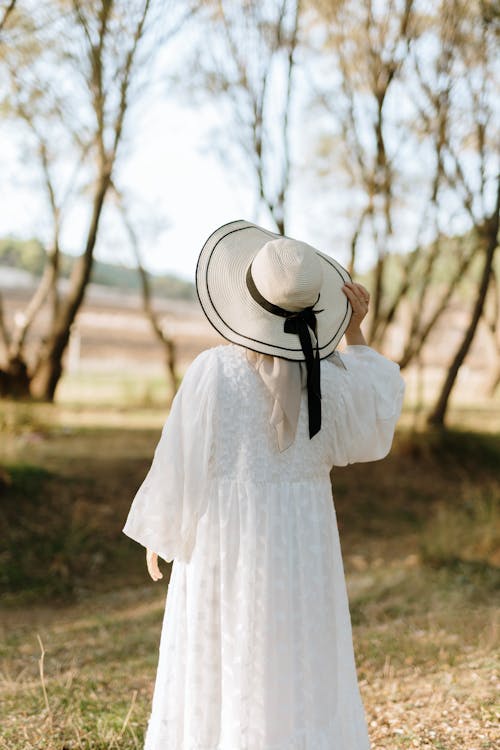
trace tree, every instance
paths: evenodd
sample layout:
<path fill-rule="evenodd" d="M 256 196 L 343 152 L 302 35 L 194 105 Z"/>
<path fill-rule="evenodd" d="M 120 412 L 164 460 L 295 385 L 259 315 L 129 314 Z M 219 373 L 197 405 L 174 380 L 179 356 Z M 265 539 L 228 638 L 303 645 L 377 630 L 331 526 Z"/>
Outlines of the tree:
<path fill-rule="evenodd" d="M 16 4 L 16 0 L 11 0 L 5 5 L 7 6 L 0 11 L 0 32 L 2 32 L 8 21 L 9 17 L 14 9 Z"/>
<path fill-rule="evenodd" d="M 469 325 L 450 365 L 437 406 L 430 417 L 431 423 L 443 422 L 452 385 L 472 341 L 483 307 L 496 244 L 495 186 L 498 170 L 498 69 L 495 58 L 498 16 L 493 11 L 493 3 L 456 0 L 427 6 L 399 0 L 330 3 L 319 0 L 311 3 L 324 34 L 317 34 L 316 43 L 333 65 L 333 75 L 317 77 L 315 101 L 331 118 L 320 142 L 321 171 L 328 176 L 335 164 L 349 178 L 346 187 L 353 208 L 350 267 L 356 269 L 359 248 L 376 250 L 373 275 L 373 309 L 369 333 L 370 342 L 381 347 L 391 325 L 404 315 L 409 321 L 400 359 L 402 369 L 420 356 L 428 337 L 457 294 L 463 280 L 482 263 Z M 413 228 L 415 240 L 412 247 L 401 238 Z M 448 273 L 438 286 L 436 278 L 445 261 Z"/>
<path fill-rule="evenodd" d="M 26 8 L 11 15 L 11 43 L 3 52 L 2 73 L 9 86 L 2 107 L 12 119 L 24 126 L 41 169 L 43 184 L 52 221 L 52 241 L 47 251 L 47 262 L 39 285 L 25 312 L 22 323 L 9 335 L 4 322 L 0 325 L 7 351 L 7 360 L 2 377 L 4 393 L 19 388 L 19 371 L 23 372 L 24 395 L 51 401 L 62 372 L 62 363 L 73 323 L 82 303 L 90 275 L 103 211 L 119 156 L 127 116 L 133 100 L 138 94 L 139 72 L 147 63 L 153 46 L 148 31 L 154 23 L 153 0 L 94 0 L 87 2 L 64 0 Z M 90 210 L 81 253 L 73 267 L 67 291 L 62 298 L 58 287 L 61 229 L 69 204 L 84 194 Z M 25 348 L 26 333 L 45 299 L 50 299 L 51 313 L 48 329 L 30 367 L 26 361 Z M 172 14 L 172 26 L 178 22 L 178 16 Z M 74 164 L 68 176 L 67 162 Z"/>
<path fill-rule="evenodd" d="M 212 0 L 204 4 L 199 19 L 204 39 L 209 38 L 211 43 L 195 45 L 196 56 L 188 61 L 190 85 L 187 96 L 196 95 L 216 101 L 221 110 L 224 157 L 226 163 L 230 150 L 254 177 L 258 202 L 264 206 L 280 232 L 285 233 L 287 195 L 290 183 L 291 153 L 289 136 L 300 17 L 300 0 L 275 0 L 265 3 L 254 0 L 227 3 L 222 0 Z M 186 76 L 180 82 L 185 86 Z"/>
<path fill-rule="evenodd" d="M 484 313 L 483 313 L 486 326 L 491 338 L 496 359 L 488 391 L 489 395 L 493 397 L 500 383 L 500 275 L 498 266 L 493 268 L 490 283 L 491 290 L 489 296 L 486 301 Z"/>
<path fill-rule="evenodd" d="M 492 272 L 495 253 L 498 247 L 499 218 L 500 214 L 500 174 L 498 181 L 496 204 L 491 215 L 487 219 L 481 228 L 481 235 L 484 255 L 483 268 L 475 300 L 471 312 L 470 320 L 463 335 L 462 339 L 453 357 L 435 405 L 428 417 L 428 424 L 443 427 L 449 399 L 459 371 L 468 353 L 473 340 L 484 309 L 485 301 Z"/>
<path fill-rule="evenodd" d="M 154 309 L 149 276 L 142 262 L 139 233 L 137 232 L 131 217 L 131 212 L 126 203 L 123 195 L 113 184 L 113 188 L 122 218 L 135 258 L 140 281 L 144 312 L 151 325 L 152 331 L 163 347 L 167 372 L 170 381 L 172 398 L 176 395 L 177 388 L 176 357 L 176 347 L 173 338 L 168 335 L 167 327 Z"/>
<path fill-rule="evenodd" d="M 333 3 L 328 0 L 317 0 L 311 3 L 317 30 L 315 47 L 325 55 L 330 72 L 327 76 L 321 65 L 312 76 L 316 105 L 329 115 L 329 123 L 320 136 L 321 170 L 327 177 L 336 174 L 335 189 L 340 187 L 339 170 L 350 199 L 348 203 L 352 221 L 349 266 L 351 273 L 356 270 L 360 243 L 370 244 L 375 254 L 371 311 L 368 336 L 371 342 L 380 344 L 387 300 L 385 280 L 386 264 L 390 249 L 397 249 L 397 239 L 394 235 L 395 211 L 400 208 L 404 189 L 404 162 L 401 158 L 401 145 L 405 143 L 401 133 L 401 115 L 394 103 L 401 91 L 403 69 L 410 46 L 419 33 L 413 0 L 402 0 L 379 3 L 374 0 L 345 0 Z"/>
<path fill-rule="evenodd" d="M 493 89 L 495 77 L 490 64 L 484 66 L 484 54 L 475 58 L 483 60 L 479 67 L 469 58 L 478 40 L 473 37 L 482 26 L 484 6 L 444 3 L 428 21 L 423 50 L 414 49 L 409 64 L 416 84 L 413 89 L 416 112 L 414 132 L 418 134 L 423 154 L 432 155 L 433 175 L 426 216 L 433 229 L 434 238 L 423 258 L 424 264 L 420 269 L 417 264 L 406 278 L 407 285 L 418 290 L 414 297 L 411 319 L 400 363 L 405 368 L 421 351 L 436 323 L 456 294 L 462 279 L 471 273 L 483 251 L 483 226 L 494 193 L 495 127 L 491 111 L 494 102 Z M 447 256 L 450 242 L 443 232 L 454 218 L 469 226 L 454 242 L 454 263 L 450 263 L 448 275 L 437 291 L 434 276 L 442 255 Z M 470 168 L 475 162 L 479 166 L 477 181 Z"/>
<path fill-rule="evenodd" d="M 498 86 L 496 53 L 497 29 L 489 11 L 491 3 L 483 2 L 468 3 L 463 0 L 455 0 L 451 13 L 444 2 L 440 10 L 441 29 L 450 38 L 450 54 L 452 61 L 453 80 L 462 82 L 461 90 L 453 91 L 454 126 L 446 142 L 444 170 L 448 186 L 452 190 L 477 238 L 476 251 L 483 264 L 468 324 L 453 356 L 436 402 L 428 418 L 428 423 L 443 428 L 450 396 L 460 369 L 468 353 L 482 316 L 493 270 L 494 259 L 498 244 L 500 204 L 500 160 L 498 152 L 499 128 Z"/>

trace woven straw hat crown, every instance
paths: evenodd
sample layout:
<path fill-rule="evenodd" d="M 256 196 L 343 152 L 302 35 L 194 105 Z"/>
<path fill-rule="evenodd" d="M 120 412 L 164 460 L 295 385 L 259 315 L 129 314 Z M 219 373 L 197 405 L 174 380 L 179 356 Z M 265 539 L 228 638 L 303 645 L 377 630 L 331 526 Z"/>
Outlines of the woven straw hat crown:
<path fill-rule="evenodd" d="M 256 254 L 252 262 L 252 274 L 256 287 L 263 297 L 273 304 L 294 312 L 313 305 L 318 299 L 323 279 L 323 271 L 316 250 L 306 243 L 287 238 L 279 238 L 271 240 L 264 244 Z"/>
<path fill-rule="evenodd" d="M 334 351 L 349 322 L 352 311 L 348 300 L 342 289 L 344 282 L 351 280 L 349 273 L 338 261 L 304 242 L 268 230 L 245 220 L 235 220 L 219 227 L 206 239 L 199 256 L 196 271 L 196 288 L 203 311 L 216 330 L 229 341 L 256 351 L 296 361 L 306 361 L 299 334 L 292 332 L 286 314 L 295 315 L 312 307 L 316 318 L 316 337 L 311 328 L 311 335 L 318 340 L 320 358 L 326 358 Z"/>

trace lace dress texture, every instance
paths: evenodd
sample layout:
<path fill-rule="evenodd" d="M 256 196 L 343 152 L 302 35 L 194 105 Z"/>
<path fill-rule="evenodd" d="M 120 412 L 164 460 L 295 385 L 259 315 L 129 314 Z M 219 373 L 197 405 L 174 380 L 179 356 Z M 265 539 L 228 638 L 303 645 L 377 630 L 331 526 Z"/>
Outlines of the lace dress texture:
<path fill-rule="evenodd" d="M 367 346 L 349 346 L 340 355 L 345 366 L 321 360 L 322 428 L 311 440 L 308 433 L 307 394 L 303 389 L 295 442 L 280 454 L 274 428 L 269 422 L 273 401 L 259 376 L 249 364 L 243 347 L 230 343 L 205 350 L 189 366 L 163 428 L 149 472 L 134 498 L 123 532 L 173 564 L 166 599 L 152 707 L 146 733 L 145 750 L 369 750 L 370 742 L 357 678 L 348 600 L 330 476 L 331 467 L 381 459 L 389 452 L 405 391 L 398 365 Z"/>

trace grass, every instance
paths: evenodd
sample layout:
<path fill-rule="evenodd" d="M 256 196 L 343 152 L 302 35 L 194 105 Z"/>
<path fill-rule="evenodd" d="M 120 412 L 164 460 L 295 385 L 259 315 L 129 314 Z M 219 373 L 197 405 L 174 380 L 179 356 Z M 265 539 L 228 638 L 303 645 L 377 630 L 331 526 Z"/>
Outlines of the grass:
<path fill-rule="evenodd" d="M 371 576 L 350 575 L 349 581 L 358 587 L 351 594 L 358 673 L 374 750 L 394 750 L 398 748 L 435 748 L 481 750 L 494 749 L 495 716 L 494 711 L 495 685 L 493 681 L 495 630 L 494 607 L 484 601 L 470 609 L 467 597 L 462 597 L 453 576 L 393 564 L 390 570 L 381 565 Z M 51 611 L 39 606 L 32 609 L 30 621 L 20 621 L 12 610 L 4 623 L 1 683 L 2 711 L 2 747 L 9 749 L 40 747 L 49 750 L 74 749 L 140 748 L 151 700 L 165 592 L 165 586 L 120 587 L 116 592 L 89 595 L 73 605 Z M 40 674 L 40 636 L 45 651 L 43 680 Z M 408 605 L 408 592 L 415 602 Z"/>
<path fill-rule="evenodd" d="M 1 536 L 8 542 L 1 558 L 0 683 L 0 749 L 82 750 L 141 748 L 151 700 L 167 580 L 154 584 L 146 576 L 143 550 L 120 533 L 132 497 L 146 473 L 164 416 L 160 410 L 106 408 L 101 414 L 81 406 L 4 405 L 0 413 L 4 439 L 0 450 Z M 490 433 L 413 434 L 402 430 L 387 460 L 333 470 L 333 485 L 349 593 L 359 679 L 374 750 L 433 748 L 437 750 L 492 750 L 495 746 L 495 680 L 499 572 L 498 525 L 500 438 Z"/>
<path fill-rule="evenodd" d="M 420 541 L 420 551 L 425 562 L 438 567 L 442 566 L 469 567 L 500 567 L 500 529 L 499 506 L 497 490 L 493 484 L 480 487 L 472 483 L 461 488 L 454 506 L 440 502 L 422 533 Z"/>
<path fill-rule="evenodd" d="M 139 378 L 136 371 L 125 372 L 104 370 L 105 371 L 85 371 L 68 374 L 62 379 L 58 392 L 58 402 L 75 406 L 86 402 L 91 403 L 98 407 L 131 408 L 143 407 L 150 408 L 163 403 L 167 403 L 171 395 L 165 380 L 165 372 L 160 370 L 156 373 L 147 372 Z"/>
<path fill-rule="evenodd" d="M 4 645 L 2 679 L 2 741 L 5 748 L 38 747 L 51 748 L 136 748 L 142 739 L 152 678 L 154 674 L 161 606 L 157 593 L 145 587 L 92 596 L 91 601 L 85 597 L 78 605 L 58 609 L 55 614 L 42 608 L 33 609 L 31 623 L 18 623 Z M 43 675 L 40 671 L 41 644 L 45 652 Z"/>

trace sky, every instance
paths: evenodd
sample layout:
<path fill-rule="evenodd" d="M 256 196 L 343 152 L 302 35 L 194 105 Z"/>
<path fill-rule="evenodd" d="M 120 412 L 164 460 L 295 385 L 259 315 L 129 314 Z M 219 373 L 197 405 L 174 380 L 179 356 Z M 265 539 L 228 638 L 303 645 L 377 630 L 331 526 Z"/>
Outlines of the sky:
<path fill-rule="evenodd" d="M 197 256 L 206 237 L 219 225 L 237 218 L 254 219 L 252 190 L 239 184 L 233 174 L 204 149 L 205 129 L 199 125 L 199 114 L 165 99 L 148 106 L 132 143 L 132 153 L 123 159 L 119 168 L 120 184 L 126 185 L 131 195 L 129 201 L 132 211 L 144 223 L 144 216 L 154 215 L 141 248 L 145 264 L 152 272 L 168 272 L 193 281 Z M 0 166 L 3 172 L 2 209 L 0 216 L 0 236 L 11 234 L 21 237 L 43 235 L 45 230 L 43 218 L 44 208 L 37 189 L 37 168 L 27 170 L 16 148 L 17 139 L 8 130 L 1 143 Z M 132 265 L 132 256 L 117 221 L 108 218 L 105 222 L 105 237 L 96 250 L 96 257 L 112 261 L 117 259 Z M 86 205 L 72 215 L 71 226 L 64 229 L 62 248 L 77 253 L 87 217 Z M 176 133 L 175 139 L 164 137 L 166 122 L 170 133 Z"/>
<path fill-rule="evenodd" d="M 276 232 L 272 219 L 256 205 L 254 182 L 250 174 L 247 181 L 230 165 L 209 151 L 211 134 L 215 121 L 209 110 L 191 109 L 167 98 L 148 102 L 126 147 L 127 152 L 118 165 L 118 182 L 125 186 L 131 211 L 138 225 L 145 229 L 141 250 L 145 266 L 152 272 L 171 273 L 186 279 L 194 280 L 197 257 L 205 240 L 218 226 L 236 219 L 255 221 Z M 37 236 L 43 238 L 48 230 L 45 221 L 45 201 L 40 196 L 37 165 L 28 166 L 18 134 L 4 125 L 0 147 L 0 169 L 2 173 L 2 209 L 0 213 L 0 238 L 10 234 L 22 238 Z M 108 215 L 103 220 L 103 232 L 95 253 L 96 258 L 133 265 L 133 256 L 117 218 Z M 81 239 L 88 217 L 86 204 L 74 210 L 63 232 L 62 250 L 77 254 L 81 252 Z M 294 216 L 290 215 L 288 233 L 299 232 L 299 239 L 312 242 L 316 239 L 298 210 Z M 149 221 L 149 226 L 145 226 L 145 216 Z"/>
<path fill-rule="evenodd" d="M 134 130 L 128 134 L 116 173 L 117 184 L 124 187 L 134 225 L 141 229 L 141 253 L 145 267 L 153 273 L 170 273 L 194 282 L 197 257 L 206 239 L 220 225 L 238 219 L 253 221 L 271 230 L 277 231 L 272 219 L 256 200 L 254 178 L 243 163 L 237 168 L 216 154 L 210 143 L 214 127 L 220 124 L 210 107 L 188 107 L 173 98 L 158 97 L 148 99 L 134 115 Z M 0 162 L 2 201 L 0 216 L 0 237 L 11 234 L 20 238 L 37 237 L 48 242 L 50 231 L 45 200 L 40 189 L 38 166 L 32 158 L 28 159 L 23 137 L 16 129 L 4 124 L 0 128 Z M 310 185 L 299 180 L 297 188 L 288 195 L 287 234 L 307 242 L 343 262 L 347 261 L 347 247 L 338 242 L 343 230 L 337 209 L 337 225 L 328 220 L 330 193 L 323 208 L 319 196 L 311 201 Z M 134 266 L 133 254 L 116 213 L 108 210 L 103 215 L 100 236 L 95 252 L 97 259 Z M 80 255 L 82 239 L 88 222 L 88 203 L 82 201 L 72 211 L 63 228 L 62 250 Z M 298 143 L 298 149 L 303 152 L 311 146 Z"/>
<path fill-rule="evenodd" d="M 197 44 L 183 34 L 161 52 L 152 73 L 153 83 L 131 113 L 114 179 L 126 194 L 128 210 L 141 239 L 140 249 L 144 265 L 151 272 L 173 274 L 194 282 L 197 257 L 207 237 L 220 225 L 239 218 L 254 221 L 271 230 L 277 229 L 270 216 L 257 205 L 254 179 L 243 160 L 235 167 L 214 148 L 211 140 L 214 128 L 222 126 L 221 109 L 212 104 L 189 103 L 174 93 L 167 97 L 168 81 L 157 72 L 170 70 L 183 46 Z M 287 203 L 287 234 L 309 243 L 345 264 L 348 259 L 348 239 L 355 207 L 352 191 L 344 190 L 339 176 L 332 171 L 325 182 L 320 183 L 311 167 L 320 122 L 317 112 L 308 107 L 299 74 L 296 110 L 301 116 L 291 120 L 292 155 L 297 165 Z M 0 238 L 10 234 L 20 238 L 37 237 L 47 243 L 51 237 L 44 194 L 40 187 L 40 171 L 26 144 L 26 137 L 20 129 L 0 119 Z M 103 215 L 95 255 L 97 259 L 134 265 L 134 257 L 117 211 L 107 208 Z M 63 224 L 62 251 L 80 255 L 88 221 L 89 202 L 81 198 Z M 401 200 L 393 239 L 398 250 L 413 248 L 420 215 L 414 202 L 405 211 Z M 411 153 L 411 142 L 406 145 L 406 168 L 414 166 L 415 181 L 412 185 L 412 194 L 425 200 L 425 188 L 418 182 L 426 168 L 421 157 Z M 364 271 L 373 260 L 373 248 L 362 244 L 358 271 Z M 455 217 L 450 206 L 448 231 L 458 233 L 467 229 L 460 214 Z M 411 105 L 402 92 L 395 100 L 395 106 L 402 111 Z M 330 66 L 317 67 L 321 75 L 331 75 Z"/>
<path fill-rule="evenodd" d="M 117 184 L 124 188 L 134 225 L 140 228 L 142 259 L 148 271 L 160 273 L 166 272 L 193 281 L 198 255 L 205 240 L 220 225 L 239 218 L 254 221 L 271 230 L 277 231 L 271 218 L 256 202 L 254 176 L 245 177 L 246 166 L 242 163 L 237 170 L 211 148 L 211 136 L 214 127 L 222 124 L 214 105 L 189 105 L 174 96 L 167 96 L 167 84 L 157 80 L 133 112 L 115 176 Z M 47 243 L 50 237 L 50 224 L 44 194 L 40 187 L 40 173 L 37 163 L 26 147 L 26 137 L 19 128 L 0 120 L 0 189 L 2 193 L 2 209 L 0 213 L 0 236 L 13 235 L 22 239 L 36 237 Z M 321 218 L 312 220 L 306 209 L 308 187 L 304 186 L 290 195 L 287 217 L 287 234 L 315 245 L 318 249 L 342 259 L 325 244 L 325 234 Z M 134 257 L 116 212 L 106 210 L 102 218 L 99 238 L 94 258 L 134 266 Z M 78 254 L 82 253 L 82 241 L 88 221 L 89 202 L 80 200 L 62 226 L 62 251 Z M 174 41 L 159 57 L 154 71 L 167 70 L 178 49 Z M 183 35 L 178 44 L 191 43 Z M 297 127 L 291 137 L 300 140 Z"/>

